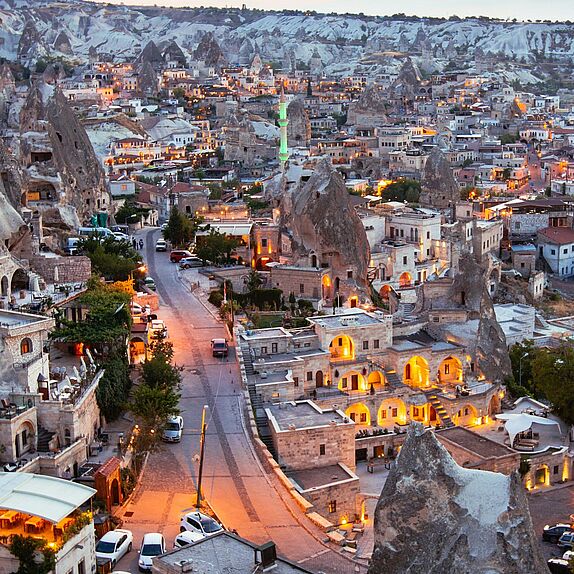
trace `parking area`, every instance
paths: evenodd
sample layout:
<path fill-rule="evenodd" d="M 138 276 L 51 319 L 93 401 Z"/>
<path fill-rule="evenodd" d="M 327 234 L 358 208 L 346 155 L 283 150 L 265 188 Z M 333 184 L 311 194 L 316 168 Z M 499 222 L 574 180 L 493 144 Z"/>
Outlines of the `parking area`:
<path fill-rule="evenodd" d="M 553 524 L 561 522 L 568 522 L 570 515 L 574 514 L 574 482 L 567 486 L 567 487 L 545 491 L 534 494 L 528 495 L 529 506 L 536 534 L 539 540 L 544 555 L 547 559 L 553 557 L 558 557 L 563 554 L 556 545 L 542 541 L 542 535 L 543 529 L 546 524 Z"/>

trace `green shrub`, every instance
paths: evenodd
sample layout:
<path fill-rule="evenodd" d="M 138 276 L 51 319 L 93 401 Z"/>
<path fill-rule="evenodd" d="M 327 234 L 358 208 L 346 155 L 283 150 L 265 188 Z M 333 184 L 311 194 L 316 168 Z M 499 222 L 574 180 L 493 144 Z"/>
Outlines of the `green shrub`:
<path fill-rule="evenodd" d="M 222 304 L 223 300 L 223 295 L 221 291 L 212 291 L 209 296 L 208 299 L 209 303 L 219 308 Z"/>

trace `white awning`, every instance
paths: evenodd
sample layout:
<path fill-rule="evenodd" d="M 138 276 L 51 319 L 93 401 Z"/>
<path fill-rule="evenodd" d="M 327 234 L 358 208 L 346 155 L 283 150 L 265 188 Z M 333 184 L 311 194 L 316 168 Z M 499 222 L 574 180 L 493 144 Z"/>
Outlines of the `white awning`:
<path fill-rule="evenodd" d="M 41 475 L 16 472 L 0 472 L 0 508 L 17 511 L 42 518 L 54 523 L 58 523 L 92 497 L 97 491 L 89 487 L 63 479 Z"/>
<path fill-rule="evenodd" d="M 506 421 L 504 429 L 508 432 L 511 446 L 513 445 L 516 435 L 531 428 L 532 424 L 555 425 L 560 429 L 560 423 L 554 420 L 524 413 L 509 413 L 507 414 L 500 414 L 496 415 L 496 419 Z"/>

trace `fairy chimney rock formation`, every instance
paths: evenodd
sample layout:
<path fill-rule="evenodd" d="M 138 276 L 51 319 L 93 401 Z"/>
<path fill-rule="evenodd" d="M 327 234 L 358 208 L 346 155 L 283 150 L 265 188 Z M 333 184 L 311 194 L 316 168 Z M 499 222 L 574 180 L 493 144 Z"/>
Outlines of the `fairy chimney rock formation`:
<path fill-rule="evenodd" d="M 380 126 L 386 124 L 388 120 L 387 113 L 388 106 L 386 94 L 382 87 L 375 84 L 371 84 L 365 88 L 358 100 L 350 103 L 348 111 L 347 124 L 359 126 Z"/>
<path fill-rule="evenodd" d="M 287 114 L 288 122 L 287 129 L 288 147 L 304 147 L 308 146 L 311 136 L 311 126 L 308 114 L 301 99 L 298 98 L 291 101 L 287 108 Z"/>
<path fill-rule="evenodd" d="M 447 208 L 453 206 L 460 198 L 460 189 L 453 175 L 450 163 L 439 148 L 435 146 L 429 155 L 424 168 L 421 183 L 420 204 L 436 208 Z"/>
<path fill-rule="evenodd" d="M 431 431 L 426 431 L 420 423 L 415 423 L 410 429 L 395 466 L 391 469 L 375 511 L 374 524 L 375 547 L 367 574 L 444 574 L 448 573 L 467 574 L 545 574 L 549 571 L 541 556 L 528 508 L 525 492 L 517 473 L 510 476 L 492 472 L 463 468 L 457 464 Z"/>
<path fill-rule="evenodd" d="M 317 258 L 317 265 L 325 264 L 331 268 L 333 277 L 340 288 L 341 296 L 357 294 L 366 300 L 368 263 L 370 258 L 369 243 L 362 223 L 353 206 L 351 199 L 340 174 L 334 170 L 329 159 L 319 161 L 308 181 L 300 181 L 283 190 L 279 198 L 284 236 L 291 237 L 291 250 L 295 264 L 309 267 L 314 253 Z"/>

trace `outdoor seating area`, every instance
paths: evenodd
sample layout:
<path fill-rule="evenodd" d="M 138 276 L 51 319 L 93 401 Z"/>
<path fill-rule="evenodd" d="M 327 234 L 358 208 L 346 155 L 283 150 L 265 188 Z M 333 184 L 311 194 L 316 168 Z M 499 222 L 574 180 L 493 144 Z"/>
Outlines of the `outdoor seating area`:
<path fill-rule="evenodd" d="M 31 515 L 13 510 L 4 510 L 0 509 L 0 544 L 9 544 L 14 535 L 24 535 L 44 539 L 49 543 L 57 544 L 61 542 L 66 531 L 71 528 L 76 520 L 74 515 L 69 516 L 55 524 L 39 516 Z"/>

